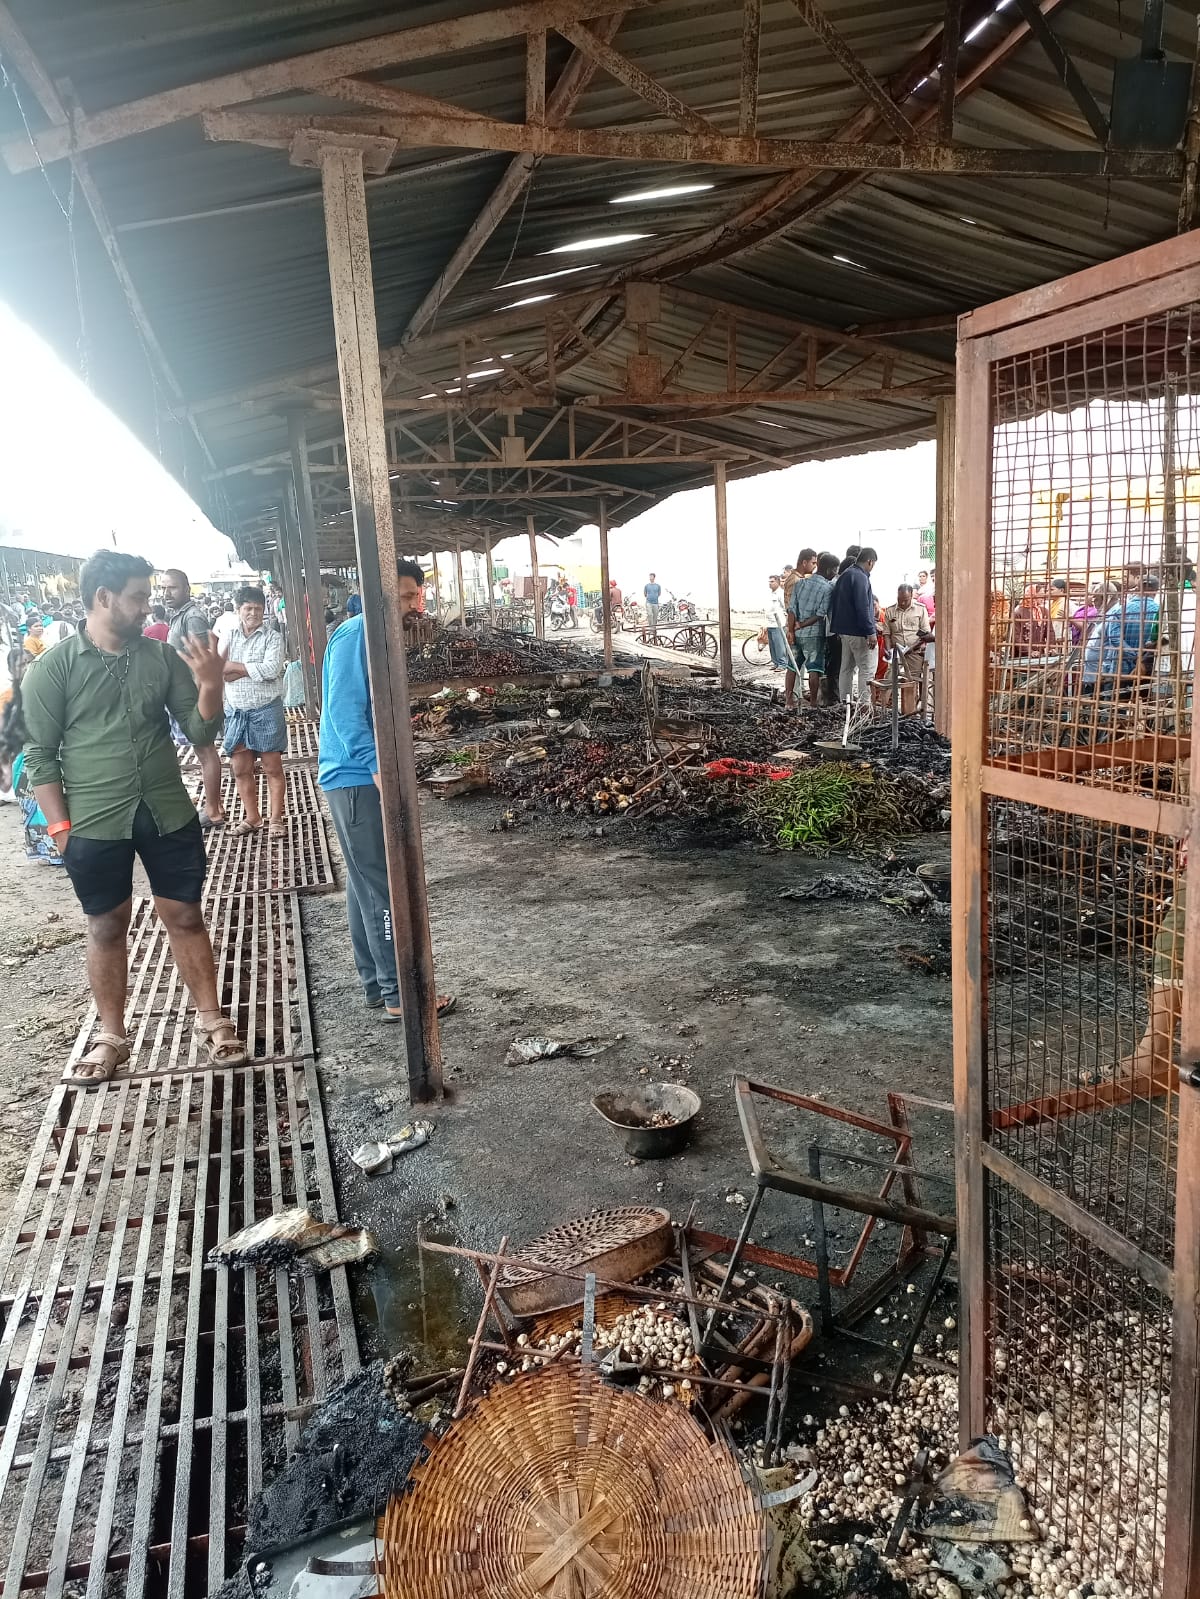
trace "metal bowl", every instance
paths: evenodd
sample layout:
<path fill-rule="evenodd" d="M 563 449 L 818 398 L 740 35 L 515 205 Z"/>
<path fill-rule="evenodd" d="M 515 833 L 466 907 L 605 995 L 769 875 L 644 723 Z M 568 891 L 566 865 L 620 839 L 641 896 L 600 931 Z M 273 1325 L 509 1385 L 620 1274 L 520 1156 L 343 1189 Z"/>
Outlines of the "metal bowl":
<path fill-rule="evenodd" d="M 663 1158 L 679 1152 L 690 1141 L 702 1101 L 694 1091 L 676 1083 L 647 1084 L 634 1089 L 613 1089 L 600 1092 L 592 1099 L 592 1106 L 607 1123 L 624 1135 L 624 1147 L 627 1154 L 646 1159 Z M 650 1125 L 652 1118 L 660 1112 L 672 1116 L 675 1120 L 669 1125 Z"/>

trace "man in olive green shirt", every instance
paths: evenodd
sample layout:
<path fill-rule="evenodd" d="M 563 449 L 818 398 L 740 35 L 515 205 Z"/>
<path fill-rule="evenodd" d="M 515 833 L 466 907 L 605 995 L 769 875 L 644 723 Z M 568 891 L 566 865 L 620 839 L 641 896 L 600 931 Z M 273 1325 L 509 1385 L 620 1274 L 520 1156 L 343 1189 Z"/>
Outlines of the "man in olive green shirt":
<path fill-rule="evenodd" d="M 37 659 L 24 675 L 22 690 L 27 731 L 26 773 L 87 918 L 87 966 L 99 1020 L 92 1047 L 76 1066 L 82 1081 L 104 1080 L 131 1057 L 124 1024 L 129 962 L 127 948 L 135 854 L 141 859 L 179 971 L 191 994 L 212 1065 L 244 1063 L 247 1052 L 218 1002 L 212 949 L 200 906 L 206 863 L 200 822 L 181 776 L 168 721 L 169 710 L 195 743 L 212 743 L 222 726 L 223 662 L 216 639 L 189 639 L 182 653 L 141 633 L 150 608 L 152 566 L 141 558 L 102 550 L 83 565 L 80 584 L 87 619 L 75 634 Z"/>

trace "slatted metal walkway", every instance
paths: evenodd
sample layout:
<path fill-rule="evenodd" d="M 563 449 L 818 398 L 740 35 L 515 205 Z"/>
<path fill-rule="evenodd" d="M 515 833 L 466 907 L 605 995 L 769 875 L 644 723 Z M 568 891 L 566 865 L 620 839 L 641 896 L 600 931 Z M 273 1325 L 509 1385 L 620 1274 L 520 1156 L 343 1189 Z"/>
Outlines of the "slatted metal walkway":
<path fill-rule="evenodd" d="M 189 1002 L 150 900 L 136 903 L 131 937 L 129 1025 L 133 1062 L 108 1084 L 59 1086 L 51 1098 L 23 1183 L 0 1238 L 0 1567 L 6 1599 L 28 1591 L 93 1599 L 117 1593 L 204 1599 L 238 1566 L 248 1502 L 296 1447 L 305 1414 L 360 1365 L 346 1269 L 296 1279 L 283 1270 L 226 1269 L 206 1263 L 217 1240 L 282 1208 L 301 1204 L 328 1221 L 338 1215 L 314 1056 L 297 895 L 228 886 L 238 857 L 217 852 L 206 902 L 222 999 L 252 1050 L 252 1065 L 226 1070 L 203 1069 Z M 315 808 L 318 791 L 289 774 L 289 789 Z M 82 1027 L 71 1060 L 86 1051 L 95 1013 Z"/>

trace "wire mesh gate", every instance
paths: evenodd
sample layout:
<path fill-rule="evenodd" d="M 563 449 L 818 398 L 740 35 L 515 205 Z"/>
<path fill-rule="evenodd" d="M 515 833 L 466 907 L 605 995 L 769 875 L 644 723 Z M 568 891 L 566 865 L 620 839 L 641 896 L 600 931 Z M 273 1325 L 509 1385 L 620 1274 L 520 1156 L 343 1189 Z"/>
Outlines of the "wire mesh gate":
<path fill-rule="evenodd" d="M 1200 485 L 1200 238 L 1194 234 L 975 312 L 960 323 L 954 598 L 955 1063 L 958 1136 L 964 1438 L 993 1430 L 1006 1440 L 1048 1540 L 1080 1555 L 1079 1581 L 1104 1577 L 1137 1599 L 1180 1599 L 1196 1590 L 1197 1317 L 1200 1186 L 1196 1092 L 1180 1064 L 1198 1060 L 1198 906 L 1186 907 L 1186 861 L 1193 827 L 1191 729 Z"/>

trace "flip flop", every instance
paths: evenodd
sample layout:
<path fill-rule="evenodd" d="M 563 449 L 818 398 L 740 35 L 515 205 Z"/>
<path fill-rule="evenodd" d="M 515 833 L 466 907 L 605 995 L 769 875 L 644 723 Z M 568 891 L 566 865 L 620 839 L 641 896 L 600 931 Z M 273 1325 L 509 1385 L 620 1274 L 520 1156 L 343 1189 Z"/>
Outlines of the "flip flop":
<path fill-rule="evenodd" d="M 272 819 L 268 824 L 268 828 L 269 836 L 273 838 L 285 837 L 288 831 L 288 827 L 286 819 L 281 818 L 277 819 Z"/>
<path fill-rule="evenodd" d="M 208 816 L 207 812 L 201 812 L 199 817 L 202 830 L 206 832 L 214 830 L 218 830 L 225 827 L 227 823 L 227 818 L 223 816 L 217 819 L 214 819 Z"/>
<path fill-rule="evenodd" d="M 76 1063 L 67 1076 L 68 1081 L 86 1086 L 110 1081 L 118 1066 L 127 1063 L 130 1059 L 131 1052 L 128 1040 L 125 1036 L 106 1032 L 99 1032 L 94 1035 L 87 1053 Z M 101 1049 L 109 1050 L 115 1058 L 110 1062 L 98 1061 L 91 1058 Z M 88 1065 L 99 1067 L 98 1072 L 80 1073 L 79 1067 Z"/>
<path fill-rule="evenodd" d="M 457 1006 L 457 996 L 439 995 L 437 1002 L 437 1017 L 441 1019 L 453 1013 Z M 403 1019 L 403 1014 L 401 1010 L 387 1006 L 381 1020 L 390 1023 L 400 1023 Z"/>
<path fill-rule="evenodd" d="M 265 825 L 265 822 L 252 823 L 247 820 L 243 820 L 232 829 L 232 836 L 246 836 L 262 830 Z"/>

